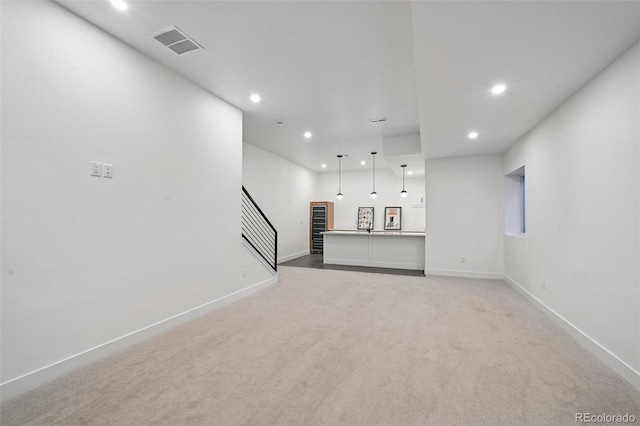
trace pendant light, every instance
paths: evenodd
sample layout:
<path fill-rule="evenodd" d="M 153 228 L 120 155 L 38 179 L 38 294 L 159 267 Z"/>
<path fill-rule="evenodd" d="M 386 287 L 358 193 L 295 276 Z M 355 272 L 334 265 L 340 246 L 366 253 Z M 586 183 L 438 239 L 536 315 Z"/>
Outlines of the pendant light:
<path fill-rule="evenodd" d="M 401 197 L 406 198 L 408 194 L 406 190 L 405 189 L 405 168 L 407 167 L 406 163 L 405 165 L 401 165 L 402 171 L 402 189 L 401 194 L 400 192 Z"/>
<path fill-rule="evenodd" d="M 376 199 L 377 195 L 378 195 L 375 191 L 375 154 L 376 156 L 377 152 L 371 152 L 373 160 L 372 164 L 373 164 L 372 170 L 373 172 L 373 190 L 370 195 L 372 199 Z"/>
<path fill-rule="evenodd" d="M 337 199 L 340 200 L 344 199 L 343 198 L 343 194 L 341 192 L 341 160 L 343 156 L 344 155 L 337 155 L 337 157 L 339 161 L 339 191 L 337 195 Z"/>

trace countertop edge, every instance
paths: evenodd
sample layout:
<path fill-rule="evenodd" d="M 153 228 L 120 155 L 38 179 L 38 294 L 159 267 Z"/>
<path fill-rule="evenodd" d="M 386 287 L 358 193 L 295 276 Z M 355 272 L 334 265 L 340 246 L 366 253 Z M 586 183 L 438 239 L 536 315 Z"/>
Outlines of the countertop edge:
<path fill-rule="evenodd" d="M 426 232 L 416 231 L 375 231 L 367 232 L 369 231 L 347 230 L 332 230 L 321 232 L 321 234 L 328 235 L 361 235 L 365 236 L 369 235 L 376 236 L 394 236 L 417 237 L 424 237 Z"/>

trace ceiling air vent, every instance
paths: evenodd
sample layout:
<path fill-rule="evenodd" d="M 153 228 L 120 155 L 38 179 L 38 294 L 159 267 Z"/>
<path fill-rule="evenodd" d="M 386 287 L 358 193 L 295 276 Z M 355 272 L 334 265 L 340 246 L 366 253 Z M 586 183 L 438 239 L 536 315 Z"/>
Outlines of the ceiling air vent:
<path fill-rule="evenodd" d="M 374 118 L 369 120 L 371 124 L 383 123 L 386 122 L 386 118 Z"/>
<path fill-rule="evenodd" d="M 158 32 L 152 35 L 152 37 L 179 55 L 189 52 L 203 49 L 201 46 L 188 36 L 181 31 L 176 27 L 169 27 Z"/>

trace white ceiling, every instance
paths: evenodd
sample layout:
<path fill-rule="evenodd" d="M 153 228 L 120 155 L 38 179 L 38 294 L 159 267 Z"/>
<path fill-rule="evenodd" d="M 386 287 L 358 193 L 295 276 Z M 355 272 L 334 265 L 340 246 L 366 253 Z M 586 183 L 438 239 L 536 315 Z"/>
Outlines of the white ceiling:
<path fill-rule="evenodd" d="M 377 152 L 376 167 L 388 167 L 401 176 L 400 164 L 406 164 L 418 175 L 424 172 L 424 159 L 502 152 L 640 38 L 640 1 L 553 1 L 537 2 L 473 1 L 205 1 L 129 1 L 128 12 L 117 12 L 107 0 L 81 1 L 58 0 L 60 4 L 244 111 L 244 141 L 316 171 L 337 170 L 337 154 L 348 154 L 341 164 L 345 170 L 361 168 L 361 159 L 370 167 L 372 150 Z M 178 56 L 149 36 L 173 24 L 203 46 L 204 50 Z M 509 91 L 497 99 L 488 94 L 491 84 L 500 81 L 509 85 Z M 481 135 L 474 143 L 467 140 L 466 134 L 475 128 Z M 250 93 L 259 93 L 263 100 L 257 105 L 248 100 Z M 368 119 L 386 117 L 385 124 L 370 124 Z M 301 136 L 308 130 L 314 133 L 310 141 Z M 420 144 L 402 143 L 414 137 Z"/>
<path fill-rule="evenodd" d="M 640 38 L 640 2 L 590 1 L 474 1 L 470 2 L 415 2 L 413 16 L 423 154 L 428 158 L 502 152 L 520 138 Z M 510 89 L 500 98 L 488 94 L 493 82 L 505 82 Z M 471 143 L 466 136 L 471 129 L 480 132 L 480 137 Z"/>

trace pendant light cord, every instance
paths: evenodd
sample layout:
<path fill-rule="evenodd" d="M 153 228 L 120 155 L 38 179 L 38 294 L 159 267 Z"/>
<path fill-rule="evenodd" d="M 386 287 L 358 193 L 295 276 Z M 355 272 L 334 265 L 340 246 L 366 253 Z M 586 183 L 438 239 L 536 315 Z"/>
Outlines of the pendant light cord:
<path fill-rule="evenodd" d="M 341 163 L 342 155 L 338 156 L 339 160 L 339 193 L 341 193 Z"/>
<path fill-rule="evenodd" d="M 374 152 L 372 152 L 373 162 L 373 168 L 372 166 L 373 174 L 373 191 L 375 194 L 375 157 L 376 153 Z"/>
<path fill-rule="evenodd" d="M 402 166 L 403 176 L 403 191 L 405 191 L 405 166 Z"/>
<path fill-rule="evenodd" d="M 339 162 L 339 190 L 337 196 L 338 200 L 341 200 L 343 196 L 342 192 L 341 191 L 341 162 L 343 155 L 339 155 L 341 154 L 337 155 Z"/>

